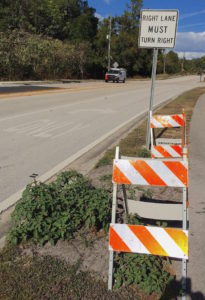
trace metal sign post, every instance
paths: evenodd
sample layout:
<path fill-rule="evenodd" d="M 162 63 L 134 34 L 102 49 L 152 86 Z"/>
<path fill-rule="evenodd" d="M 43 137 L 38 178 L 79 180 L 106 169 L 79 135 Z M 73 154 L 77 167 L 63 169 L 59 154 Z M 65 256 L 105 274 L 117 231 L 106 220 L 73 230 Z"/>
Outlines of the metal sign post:
<path fill-rule="evenodd" d="M 108 42 L 108 71 L 110 70 L 110 66 L 111 64 L 110 59 L 111 45 L 111 38 L 112 24 L 112 15 L 110 15 L 109 23 L 109 27 Z"/>
<path fill-rule="evenodd" d="M 170 49 L 175 47 L 177 26 L 178 18 L 178 10 L 142 10 L 140 18 L 140 28 L 139 41 L 138 43 L 140 48 L 150 48 L 154 49 L 153 61 L 152 70 L 152 76 L 151 91 L 149 109 L 147 129 L 146 144 L 147 149 L 149 150 L 150 144 L 150 112 L 152 112 L 154 100 L 154 94 L 156 74 L 157 67 L 158 49 Z"/>
<path fill-rule="evenodd" d="M 149 112 L 151 112 L 152 112 L 153 106 L 154 97 L 155 83 L 157 67 L 158 49 L 154 49 L 153 59 L 152 70 L 152 74 L 151 91 L 150 97 Z M 149 151 L 150 143 L 150 113 L 148 115 L 147 129 L 146 142 L 146 146 Z"/>

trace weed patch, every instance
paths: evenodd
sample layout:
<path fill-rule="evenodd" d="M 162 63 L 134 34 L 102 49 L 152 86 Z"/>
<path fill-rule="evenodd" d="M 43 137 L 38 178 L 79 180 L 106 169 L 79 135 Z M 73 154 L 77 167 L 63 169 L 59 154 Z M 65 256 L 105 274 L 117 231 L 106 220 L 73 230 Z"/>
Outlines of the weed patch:
<path fill-rule="evenodd" d="M 12 227 L 7 238 L 14 244 L 24 243 L 31 240 L 42 245 L 49 241 L 51 244 L 55 244 L 57 240 L 71 239 L 77 231 L 84 227 L 94 231 L 102 229 L 107 232 L 109 226 L 111 210 L 111 205 L 110 194 L 103 189 L 96 188 L 92 186 L 88 179 L 75 171 L 71 171 L 60 174 L 55 182 L 50 184 L 46 184 L 35 182 L 32 184 L 28 185 L 14 211 L 11 219 Z"/>
<path fill-rule="evenodd" d="M 116 256 L 115 260 L 116 270 L 114 276 L 116 281 L 115 288 L 119 288 L 123 285 L 128 286 L 134 284 L 138 286 L 144 293 L 151 294 L 155 292 L 161 294 L 165 289 L 167 285 L 173 278 L 164 268 L 163 259 L 155 256 L 149 255 L 139 255 L 131 253 L 121 253 Z"/>

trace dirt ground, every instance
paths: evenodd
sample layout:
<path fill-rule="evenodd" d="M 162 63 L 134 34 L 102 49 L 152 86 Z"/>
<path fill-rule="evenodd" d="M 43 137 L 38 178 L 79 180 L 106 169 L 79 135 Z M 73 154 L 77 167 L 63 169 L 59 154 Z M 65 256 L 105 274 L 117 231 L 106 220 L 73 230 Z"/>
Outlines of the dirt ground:
<path fill-rule="evenodd" d="M 93 236 L 88 238 L 88 240 L 86 236 L 80 238 L 79 236 L 71 241 L 58 241 L 56 245 L 52 246 L 48 243 L 43 247 L 34 246 L 24 250 L 25 254 L 32 255 L 32 253 L 37 253 L 44 256 L 50 255 L 64 260 L 68 262 L 73 265 L 79 262 L 79 270 L 84 271 L 90 271 L 93 277 L 103 280 L 105 282 L 107 282 L 108 276 L 108 261 L 109 257 L 108 246 L 108 241 L 103 232 L 102 237 L 98 236 Z"/>

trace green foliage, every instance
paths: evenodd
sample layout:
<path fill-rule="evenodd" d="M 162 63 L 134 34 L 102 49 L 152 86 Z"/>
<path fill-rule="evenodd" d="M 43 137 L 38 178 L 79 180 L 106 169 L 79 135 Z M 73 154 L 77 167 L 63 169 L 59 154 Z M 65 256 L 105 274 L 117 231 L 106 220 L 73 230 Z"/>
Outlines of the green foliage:
<path fill-rule="evenodd" d="M 100 181 L 112 181 L 112 174 L 105 174 L 103 175 L 100 176 Z"/>
<path fill-rule="evenodd" d="M 143 148 L 139 150 L 137 154 L 138 158 L 139 157 L 147 158 L 146 157 L 148 158 L 149 157 L 151 157 L 150 151 L 145 148 Z"/>
<path fill-rule="evenodd" d="M 53 244 L 60 239 L 64 240 L 72 238 L 75 232 L 85 227 L 95 230 L 103 229 L 107 232 L 110 220 L 111 206 L 111 202 L 109 194 L 105 190 L 94 188 L 87 179 L 75 171 L 69 171 L 59 175 L 55 183 L 46 184 L 34 182 L 33 184 L 28 185 L 16 207 L 12 215 L 12 227 L 9 233 L 8 238 L 12 243 L 16 244 L 31 240 L 42 245 L 48 241 Z"/>
<path fill-rule="evenodd" d="M 82 77 L 87 76 L 87 70 L 90 68 L 92 55 L 92 50 L 90 44 L 87 42 L 82 42 L 77 45 L 73 45 L 67 42 L 63 42 L 59 40 L 55 40 L 50 38 L 43 38 L 37 35 L 22 32 L 12 31 L 9 35 L 4 33 L 0 34 L 0 59 L 1 77 L 8 79 L 44 79 L 63 78 Z"/>
<path fill-rule="evenodd" d="M 129 199 L 130 199 L 134 200 L 135 198 L 135 188 L 131 186 L 129 189 Z"/>
<path fill-rule="evenodd" d="M 135 214 L 129 214 L 128 216 L 127 223 L 129 224 L 138 225 L 142 224 L 141 219 L 141 217 L 139 215 Z"/>
<path fill-rule="evenodd" d="M 160 227 L 167 227 L 168 223 L 165 221 L 156 221 L 156 225 Z"/>
<path fill-rule="evenodd" d="M 155 256 L 129 253 L 121 253 L 116 255 L 115 262 L 115 271 L 114 275 L 115 281 L 115 288 L 119 288 L 123 286 L 137 285 L 139 289 L 148 294 L 156 293 L 161 294 L 165 289 L 167 285 L 173 278 L 165 269 L 165 261 L 163 258 Z M 138 225 L 142 224 L 141 218 L 136 214 L 129 214 L 127 219 L 128 224 Z"/>
<path fill-rule="evenodd" d="M 96 168 L 98 168 L 102 166 L 109 165 L 111 165 L 113 160 L 115 156 L 115 150 L 114 148 L 112 149 L 108 149 L 104 155 L 98 162 L 96 165 Z"/>
<path fill-rule="evenodd" d="M 12 1 L 8 0 L 0 1 L 0 31 L 2 32 L 11 31 L 15 29 L 35 34 L 49 36 L 56 39 L 78 41 L 91 41 L 96 36 L 97 30 L 98 20 L 95 16 L 95 9 L 88 6 L 88 1 L 78 0 L 31 0 L 27 1 L 23 0 L 18 0 Z"/>
<path fill-rule="evenodd" d="M 150 189 L 147 189 L 146 191 L 145 189 L 141 198 L 144 199 L 149 199 L 147 200 L 152 199 L 153 193 L 154 192 Z"/>
<path fill-rule="evenodd" d="M 118 288 L 122 286 L 128 286 L 134 284 L 138 286 L 142 290 L 146 293 L 151 294 L 154 292 L 161 293 L 165 290 L 167 284 L 171 281 L 172 277 L 164 268 L 163 261 L 161 258 L 154 256 L 131 254 L 133 253 L 127 253 L 125 254 L 118 254 L 115 261 L 116 265 L 116 270 L 114 275 L 115 279 L 115 288 Z"/>
<path fill-rule="evenodd" d="M 112 32 L 111 55 L 111 64 L 117 61 L 121 67 L 126 68 L 129 76 L 133 76 L 139 74 L 145 76 L 150 75 L 151 71 L 152 51 L 145 49 L 139 49 L 138 46 L 139 23 L 140 9 L 142 8 L 143 0 L 130 0 L 127 4 L 127 8 L 121 16 L 117 16 L 112 19 Z M 96 47 L 100 58 L 98 62 L 101 64 L 102 68 L 107 66 L 107 48 L 108 44 L 106 40 L 106 36 L 108 32 L 108 19 L 104 19 L 99 25 L 96 43 Z"/>
<path fill-rule="evenodd" d="M 108 60 L 107 54 L 108 42 L 107 37 L 109 25 L 109 18 L 104 18 L 101 22 L 95 15 L 95 8 L 88 5 L 88 1 L 84 0 L 4 0 L 0 2 L 0 58 L 1 78 L 8 80 L 37 79 L 80 78 L 104 78 Z M 122 68 L 126 68 L 128 76 L 150 76 L 152 65 L 152 50 L 148 49 L 138 49 L 138 43 L 140 11 L 143 6 L 143 0 L 129 0 L 125 10 L 121 16 L 112 17 L 111 66 L 116 60 Z M 183 68 L 185 72 L 198 72 L 205 69 L 204 58 L 190 61 L 185 59 L 179 60 L 177 53 L 171 51 L 164 56 L 160 51 L 158 62 L 158 73 L 162 73 L 166 64 L 166 72 L 172 74 L 180 72 Z"/>

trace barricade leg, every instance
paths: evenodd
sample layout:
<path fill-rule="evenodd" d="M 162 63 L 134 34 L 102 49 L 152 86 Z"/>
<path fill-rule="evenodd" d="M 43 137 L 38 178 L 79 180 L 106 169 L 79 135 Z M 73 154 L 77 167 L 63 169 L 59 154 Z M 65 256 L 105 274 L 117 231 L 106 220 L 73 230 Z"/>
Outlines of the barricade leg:
<path fill-rule="evenodd" d="M 114 252 L 112 251 L 110 251 L 109 258 L 109 271 L 108 278 L 109 276 L 108 281 L 108 290 L 112 290 L 113 282 L 113 266 L 114 256 Z"/>
<path fill-rule="evenodd" d="M 186 286 L 187 268 L 187 262 L 184 258 L 182 261 L 182 300 L 185 300 L 186 298 Z M 183 230 L 187 230 L 187 188 L 183 188 Z"/>
<path fill-rule="evenodd" d="M 110 251 L 109 256 L 109 264 L 108 281 L 108 290 L 112 290 L 113 280 L 113 268 L 114 252 L 112 251 Z M 114 224 L 116 221 L 116 217 L 117 199 L 117 184 L 113 184 L 113 193 L 112 210 L 112 221 L 110 221 Z M 119 147 L 116 147 L 115 159 L 119 159 Z"/>
<path fill-rule="evenodd" d="M 186 300 L 186 285 L 187 269 L 187 262 L 184 258 L 182 261 L 182 300 Z"/>

